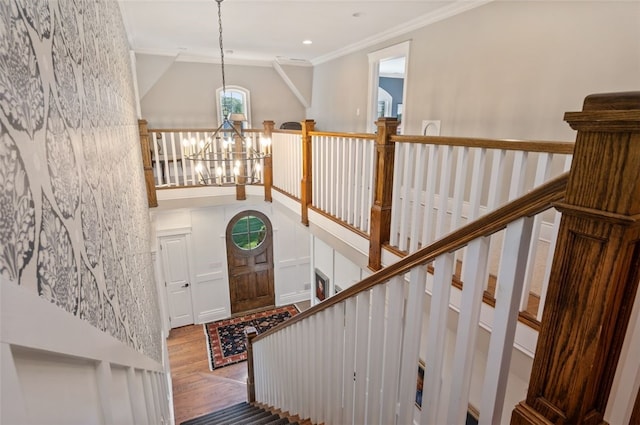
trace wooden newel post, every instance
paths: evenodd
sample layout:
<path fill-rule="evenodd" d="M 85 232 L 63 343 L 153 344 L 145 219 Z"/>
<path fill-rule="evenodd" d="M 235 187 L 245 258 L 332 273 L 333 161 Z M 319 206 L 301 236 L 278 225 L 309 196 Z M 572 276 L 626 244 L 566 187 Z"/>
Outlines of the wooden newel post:
<path fill-rule="evenodd" d="M 271 140 L 275 122 L 270 120 L 265 120 L 263 123 L 263 138 L 270 141 L 264 147 L 266 155 L 264 159 L 264 176 L 263 180 L 265 201 L 272 202 L 273 171 L 272 162 L 272 145 Z"/>
<path fill-rule="evenodd" d="M 393 177 L 394 153 L 394 144 L 389 138 L 397 133 L 397 118 L 380 118 L 377 122 L 376 159 L 376 168 L 374 194 L 374 203 L 371 209 L 370 224 L 369 268 L 378 271 L 381 267 L 381 259 L 382 245 L 389 242 L 390 235 Z"/>
<path fill-rule="evenodd" d="M 517 405 L 512 414 L 511 424 L 602 424 L 604 415 L 640 276 L 640 92 L 587 96 L 582 112 L 565 113 L 565 119 L 577 133 L 573 159 L 564 202 L 556 206 L 563 214 L 548 289 L 544 312 L 526 400 Z"/>
<path fill-rule="evenodd" d="M 148 130 L 148 122 L 143 119 L 139 119 L 138 122 L 143 164 L 144 174 L 148 198 L 148 203 L 149 207 L 156 207 L 158 206 L 151 158 L 151 148 Z"/>
<path fill-rule="evenodd" d="M 247 153 L 243 138 L 237 134 L 235 135 L 234 152 L 234 162 L 231 166 L 235 169 L 236 165 L 239 173 L 235 176 L 236 182 L 236 200 L 246 200 L 246 168 L 245 170 L 246 163 L 245 161 Z M 234 128 L 240 133 L 242 133 L 242 121 L 233 121 Z"/>
<path fill-rule="evenodd" d="M 254 368 L 253 353 L 252 342 L 254 338 L 258 335 L 255 327 L 246 327 L 244 330 L 245 339 L 247 355 L 247 368 L 248 372 L 247 383 L 247 399 L 249 403 L 255 402 L 255 391 Z"/>
<path fill-rule="evenodd" d="M 308 208 L 312 203 L 312 139 L 310 132 L 314 131 L 315 125 L 315 120 L 306 120 L 301 122 L 302 126 L 302 169 L 301 192 L 301 222 L 305 225 L 309 226 L 308 213 Z"/>

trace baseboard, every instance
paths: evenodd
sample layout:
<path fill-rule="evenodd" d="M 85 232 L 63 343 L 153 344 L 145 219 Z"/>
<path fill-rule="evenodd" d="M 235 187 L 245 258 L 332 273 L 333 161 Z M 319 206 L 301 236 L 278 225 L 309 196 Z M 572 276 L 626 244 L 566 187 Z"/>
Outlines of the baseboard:
<path fill-rule="evenodd" d="M 308 290 L 303 290 L 294 292 L 284 294 L 279 297 L 279 302 L 276 304 L 281 305 L 292 304 L 297 302 L 306 301 L 310 299 L 310 294 Z"/>

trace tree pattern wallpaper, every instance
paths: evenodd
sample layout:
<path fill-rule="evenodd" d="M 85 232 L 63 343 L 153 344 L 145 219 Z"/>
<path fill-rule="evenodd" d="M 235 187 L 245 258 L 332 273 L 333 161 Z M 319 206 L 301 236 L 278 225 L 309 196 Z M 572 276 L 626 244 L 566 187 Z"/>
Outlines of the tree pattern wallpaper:
<path fill-rule="evenodd" d="M 157 361 L 161 360 L 161 340 L 159 315 L 150 248 L 150 228 L 139 141 L 133 80 L 125 31 L 117 2 L 112 0 L 0 0 L 0 284 L 28 287 L 33 293 Z"/>

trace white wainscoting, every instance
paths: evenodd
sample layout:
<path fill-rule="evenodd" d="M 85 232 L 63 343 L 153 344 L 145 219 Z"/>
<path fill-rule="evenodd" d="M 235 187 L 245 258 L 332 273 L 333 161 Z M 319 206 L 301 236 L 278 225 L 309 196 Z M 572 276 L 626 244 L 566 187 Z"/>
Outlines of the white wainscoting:
<path fill-rule="evenodd" d="M 0 362 L 1 372 L 0 423 L 16 425 L 39 424 L 109 424 L 113 423 L 164 424 L 172 423 L 168 375 L 161 362 L 153 360 L 86 322 L 34 295 L 32 291 L 6 282 L 0 282 Z"/>

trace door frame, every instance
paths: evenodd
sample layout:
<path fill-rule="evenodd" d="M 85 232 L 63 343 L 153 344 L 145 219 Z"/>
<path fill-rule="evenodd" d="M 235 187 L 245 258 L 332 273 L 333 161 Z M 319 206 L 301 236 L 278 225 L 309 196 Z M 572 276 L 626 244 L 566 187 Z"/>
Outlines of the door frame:
<path fill-rule="evenodd" d="M 377 131 L 374 117 L 377 111 L 377 104 L 379 80 L 379 68 L 380 62 L 389 59 L 401 57 L 405 57 L 404 81 L 403 88 L 403 105 L 407 105 L 407 96 L 409 57 L 411 40 L 409 40 L 372 52 L 368 53 L 369 69 L 368 99 L 367 116 L 366 131 L 374 133 Z M 403 123 L 402 128 L 406 128 L 407 117 L 406 110 L 410 108 L 405 107 L 402 114 Z"/>
<path fill-rule="evenodd" d="M 232 296 L 232 281 L 229 257 L 231 252 L 239 251 L 238 247 L 234 246 L 233 241 L 228 236 L 234 221 L 239 216 L 254 215 L 258 216 L 262 221 L 263 217 L 269 231 L 271 238 L 270 242 L 271 260 L 272 288 L 273 292 L 273 306 L 278 306 L 278 289 L 276 283 L 276 252 L 275 245 L 276 231 L 272 219 L 266 211 L 263 211 L 256 205 L 246 207 L 235 210 L 226 224 L 223 236 L 225 243 L 225 256 L 228 292 L 229 296 L 229 314 L 233 316 L 239 313 L 233 313 Z"/>
<path fill-rule="evenodd" d="M 186 228 L 180 228 L 164 230 L 156 232 L 157 246 L 156 250 L 158 261 L 156 272 L 159 273 L 157 280 L 157 285 L 159 289 L 159 293 L 161 309 L 161 313 L 163 321 L 166 325 L 168 330 L 172 329 L 170 318 L 169 299 L 168 288 L 165 284 L 165 265 L 162 257 L 161 248 L 162 240 L 166 238 L 184 236 L 185 240 L 185 246 L 187 261 L 187 271 L 190 283 L 190 300 L 192 308 L 194 324 L 198 324 L 195 308 L 195 293 L 196 287 L 194 278 L 191 243 L 191 227 Z"/>

